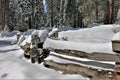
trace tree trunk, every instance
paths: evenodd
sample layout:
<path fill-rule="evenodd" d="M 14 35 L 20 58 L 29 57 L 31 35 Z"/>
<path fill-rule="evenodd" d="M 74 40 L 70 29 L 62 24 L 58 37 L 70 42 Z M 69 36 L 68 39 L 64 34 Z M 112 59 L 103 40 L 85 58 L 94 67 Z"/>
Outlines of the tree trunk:
<path fill-rule="evenodd" d="M 28 22 L 29 20 L 28 24 L 29 22 L 29 29 L 33 28 L 32 27 L 31 21 L 31 17 L 30 16 Z"/>
<path fill-rule="evenodd" d="M 2 1 L 0 0 L 0 29 L 2 29 L 1 24 L 2 26 L 2 3 L 1 5 Z"/>
<path fill-rule="evenodd" d="M 83 21 L 83 17 L 82 13 L 79 13 L 78 16 L 78 25 L 79 27 L 83 27 L 84 26 Z"/>
<path fill-rule="evenodd" d="M 34 0 L 32 0 L 32 20 L 31 18 L 32 22 L 32 28 L 35 28 L 35 5 Z"/>
<path fill-rule="evenodd" d="M 67 16 L 67 10 L 68 0 L 66 0 L 64 1 L 64 5 L 63 8 L 64 6 L 63 17 L 63 25 L 66 26 L 66 24 L 67 18 L 66 20 Z"/>
<path fill-rule="evenodd" d="M 95 1 L 95 5 L 96 11 L 96 22 L 98 22 L 98 3 L 99 2 Z"/>
<path fill-rule="evenodd" d="M 1 15 L 1 19 L 2 21 L 1 20 L 2 28 L 3 30 L 6 24 L 8 27 L 9 21 L 9 0 L 1 0 L 1 11 L 0 9 L 1 13 L 0 11 Z"/>
<path fill-rule="evenodd" d="M 112 24 L 113 22 L 113 10 L 114 4 L 114 0 L 110 0 L 109 7 L 109 24 Z"/>
<path fill-rule="evenodd" d="M 114 4 L 114 0 L 109 0 L 111 1 L 108 1 L 106 5 L 107 5 L 107 10 L 106 17 L 105 24 L 112 24 L 113 22 L 113 12 Z"/>
<path fill-rule="evenodd" d="M 51 27 L 53 27 L 53 0 L 51 0 Z"/>
<path fill-rule="evenodd" d="M 6 0 L 6 24 L 8 28 L 9 26 L 9 0 Z"/>
<path fill-rule="evenodd" d="M 5 0 L 1 0 L 2 4 L 1 2 L 2 8 L 2 30 L 3 30 L 5 23 L 5 10 L 4 12 L 5 8 L 4 5 L 5 7 Z"/>
<path fill-rule="evenodd" d="M 63 8 L 64 2 L 64 0 L 61 0 L 60 5 L 60 18 L 59 25 L 62 26 L 63 26 L 63 14 L 64 6 Z"/>

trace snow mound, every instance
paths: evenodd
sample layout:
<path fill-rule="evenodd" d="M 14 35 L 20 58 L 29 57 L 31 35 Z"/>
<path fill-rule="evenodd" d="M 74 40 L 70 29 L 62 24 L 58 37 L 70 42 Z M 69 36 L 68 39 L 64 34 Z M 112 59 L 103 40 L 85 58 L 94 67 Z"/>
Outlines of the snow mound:
<path fill-rule="evenodd" d="M 117 32 L 113 38 L 112 40 L 120 40 L 120 32 Z"/>
<path fill-rule="evenodd" d="M 45 47 L 50 47 L 56 49 L 65 49 L 78 50 L 83 51 L 89 53 L 98 52 L 105 53 L 109 53 L 114 54 L 116 53 L 112 51 L 112 46 L 111 41 L 114 36 L 116 33 L 116 32 L 120 31 L 120 25 L 101 25 L 96 27 L 83 29 L 73 30 L 63 31 L 59 32 L 59 38 L 62 39 L 63 37 L 67 37 L 67 39 L 68 41 L 57 40 L 53 40 L 48 38 L 45 43 L 44 46 Z"/>
<path fill-rule="evenodd" d="M 59 33 L 59 38 L 66 37 L 68 38 L 68 41 L 79 42 L 93 42 L 96 43 L 94 42 L 99 43 L 97 42 L 102 43 L 111 42 L 111 40 L 115 34 L 115 32 L 116 32 L 120 31 L 120 26 L 118 25 L 102 25 L 95 27 L 91 28 L 81 29 L 75 30 L 63 31 Z"/>
<path fill-rule="evenodd" d="M 89 24 L 88 27 L 89 28 L 96 27 L 94 26 L 99 26 L 101 24 L 95 23 L 91 23 L 93 24 Z"/>
<path fill-rule="evenodd" d="M 45 30 L 36 30 L 32 31 L 32 33 L 28 35 L 23 35 L 21 36 L 19 41 L 18 44 L 19 45 L 25 45 L 27 43 L 25 42 L 30 43 L 31 43 L 31 38 L 32 40 L 31 36 L 34 35 L 38 35 L 38 37 L 40 37 L 41 42 L 44 42 L 48 36 L 48 32 Z"/>
<path fill-rule="evenodd" d="M 85 78 L 79 75 L 73 75 L 67 74 L 65 75 L 58 72 L 54 70 L 45 68 L 43 65 L 44 64 L 34 64 L 26 62 L 25 62 L 22 60 L 14 56 L 13 55 L 12 53 L 13 58 L 9 56 L 6 56 L 7 60 L 5 59 L 0 59 L 0 65 L 1 63 L 0 68 L 0 78 L 3 79 L 85 79 Z M 4 55 L 3 57 L 5 57 Z"/>
<path fill-rule="evenodd" d="M 23 33 L 25 35 L 31 35 L 32 32 L 36 30 L 35 29 L 31 29 Z"/>
<path fill-rule="evenodd" d="M 56 32 L 58 32 L 58 28 L 53 28 L 52 30 L 48 35 L 50 36 L 54 34 Z"/>
<path fill-rule="evenodd" d="M 26 37 L 23 36 L 21 40 L 21 43 L 18 43 L 22 46 L 23 46 L 27 43 L 31 43 L 31 35 Z M 23 39 L 25 40 L 22 40 Z"/>
<path fill-rule="evenodd" d="M 11 80 L 16 79 L 14 80 L 19 79 L 33 79 L 31 80 L 38 79 L 83 79 L 85 80 L 85 78 L 79 75 L 75 75 L 65 74 L 65 75 L 58 72 L 52 69 L 47 68 L 42 65 L 44 64 L 34 64 L 26 62 L 23 60 L 22 59 L 23 53 L 22 51 L 18 49 L 19 50 L 11 50 L 15 48 L 15 46 L 13 45 L 9 45 L 11 46 L 3 47 L 4 50 L 9 50 L 10 48 L 10 51 L 8 52 L 3 52 L 3 53 L 1 52 L 0 55 L 1 59 L 0 57 L 0 79 L 13 79 Z M 0 50 L 1 51 L 1 49 Z"/>
<path fill-rule="evenodd" d="M 20 79 L 24 80 L 26 79 L 30 80 L 31 78 L 31 80 L 38 79 L 46 79 L 44 80 L 52 79 L 50 80 L 56 79 L 54 80 L 59 79 L 81 79 L 85 80 L 87 79 L 83 77 L 83 76 L 71 74 L 62 74 L 59 72 L 55 70 L 44 67 L 43 64 L 34 64 L 27 62 L 24 61 L 23 58 L 24 51 L 17 46 L 15 45 L 6 45 L 2 42 L 1 44 L 0 42 L 0 58 L 1 56 L 0 61 L 0 80 L 9 79 L 13 80 L 16 79 L 14 80 Z M 10 39 L 14 37 L 9 37 L 11 38 L 2 38 L 3 41 L 7 41 L 12 40 Z M 0 38 L 1 40 L 1 36 Z"/>
<path fill-rule="evenodd" d="M 0 33 L 0 36 L 3 37 L 10 37 L 14 36 L 18 33 L 20 33 L 20 31 L 14 31 L 10 32 L 6 31 L 4 31 Z"/>

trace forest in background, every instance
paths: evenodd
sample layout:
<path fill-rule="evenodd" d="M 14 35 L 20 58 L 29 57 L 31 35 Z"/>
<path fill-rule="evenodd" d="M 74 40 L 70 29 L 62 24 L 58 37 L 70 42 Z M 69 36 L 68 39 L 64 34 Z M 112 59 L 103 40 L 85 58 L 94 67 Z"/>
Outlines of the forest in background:
<path fill-rule="evenodd" d="M 75 27 L 73 28 L 80 27 L 87 27 L 87 25 L 92 23 L 109 24 L 120 24 L 120 0 L 81 0 L 0 0 L 0 25 L 1 25 L 0 29 L 2 30 L 6 28 L 6 25 L 9 29 L 9 31 L 16 30 L 25 31 L 25 30 L 33 28 L 34 29 L 39 29 L 42 27 L 51 27 L 55 26 L 62 27 Z"/>

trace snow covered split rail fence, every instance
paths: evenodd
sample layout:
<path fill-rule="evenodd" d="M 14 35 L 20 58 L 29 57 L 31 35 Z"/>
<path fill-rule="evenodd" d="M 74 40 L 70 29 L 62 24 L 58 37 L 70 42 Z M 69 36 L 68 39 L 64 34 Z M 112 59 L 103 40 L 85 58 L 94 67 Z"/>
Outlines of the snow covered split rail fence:
<path fill-rule="evenodd" d="M 95 80 L 99 78 L 102 80 L 106 79 L 107 80 L 111 80 L 111 78 L 114 79 L 115 75 L 114 77 L 115 73 L 114 70 L 115 62 L 99 61 L 92 60 L 88 59 L 75 57 L 66 55 L 60 54 L 53 52 L 51 52 L 48 58 L 45 59 L 44 64 L 46 67 L 56 69 L 54 70 L 61 71 L 66 74 L 66 73 L 73 74 L 79 74 L 89 78 L 96 78 Z M 110 73 L 112 74 L 109 74 Z"/>
<path fill-rule="evenodd" d="M 24 55 L 26 58 L 30 58 L 32 63 L 35 63 L 37 61 L 39 63 L 41 63 L 44 59 L 45 58 L 49 55 L 49 50 L 46 48 L 47 49 L 43 48 L 43 45 L 45 41 L 48 36 L 48 32 L 45 30 L 36 30 L 34 31 L 33 31 L 29 37 L 27 38 L 29 39 L 26 39 L 22 42 L 21 47 L 24 51 Z"/>
<path fill-rule="evenodd" d="M 51 61 L 46 60 L 48 61 L 45 61 L 44 65 L 47 67 L 52 68 L 58 71 L 62 71 L 63 74 L 78 74 L 82 75 L 91 79 L 98 80 L 98 79 L 102 80 L 106 79 L 104 80 L 111 80 L 111 78 L 114 78 L 113 74 L 114 76 L 114 72 L 110 71 L 111 75 L 112 76 L 110 79 L 109 77 L 108 72 L 109 74 L 109 71 L 99 70 L 94 69 L 81 66 L 77 64 L 67 63 L 60 63 L 56 62 L 49 60 Z"/>
<path fill-rule="evenodd" d="M 50 60 L 60 63 L 70 63 L 77 64 L 83 66 L 87 66 L 89 68 L 90 67 L 94 69 L 96 69 L 109 70 L 114 71 L 114 68 L 115 62 L 103 61 L 97 61 L 83 58 L 81 58 L 70 56 L 65 55 L 52 52 L 51 51 L 50 56 L 45 60 Z"/>

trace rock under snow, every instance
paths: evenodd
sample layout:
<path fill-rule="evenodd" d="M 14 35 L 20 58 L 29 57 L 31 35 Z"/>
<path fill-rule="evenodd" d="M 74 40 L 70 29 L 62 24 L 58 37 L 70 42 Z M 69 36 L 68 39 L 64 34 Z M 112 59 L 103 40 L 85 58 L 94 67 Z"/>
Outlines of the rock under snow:
<path fill-rule="evenodd" d="M 44 42 L 48 36 L 48 32 L 45 30 L 34 30 L 31 34 L 26 36 L 26 35 L 21 36 L 19 43 L 21 45 L 25 45 L 27 43 L 25 42 L 30 43 L 31 43 L 31 36 L 34 35 L 38 35 L 38 37 L 40 37 L 41 42 Z"/>
<path fill-rule="evenodd" d="M 49 37 L 58 37 L 58 28 L 53 28 L 51 32 L 49 33 Z"/>
<path fill-rule="evenodd" d="M 48 34 L 47 30 L 36 30 L 34 31 L 33 31 L 31 35 L 38 35 L 38 37 L 40 37 L 41 42 L 44 42 L 48 36 Z"/>
<path fill-rule="evenodd" d="M 3 37 L 10 37 L 14 36 L 18 33 L 21 33 L 18 31 L 14 31 L 10 32 L 6 31 L 4 31 L 0 33 L 0 36 Z"/>

